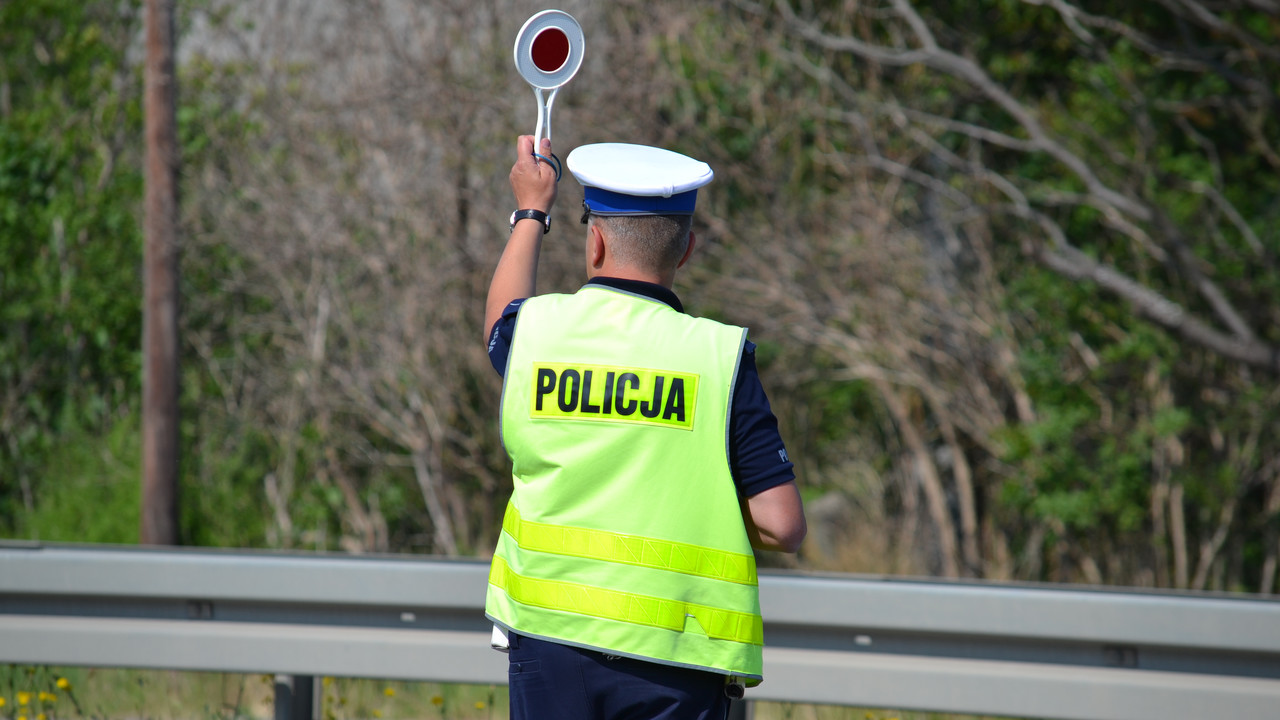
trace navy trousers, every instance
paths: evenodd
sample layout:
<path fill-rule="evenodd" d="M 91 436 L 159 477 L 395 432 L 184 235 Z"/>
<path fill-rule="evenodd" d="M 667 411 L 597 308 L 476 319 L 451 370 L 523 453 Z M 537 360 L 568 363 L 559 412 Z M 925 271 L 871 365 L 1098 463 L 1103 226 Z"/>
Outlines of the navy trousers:
<path fill-rule="evenodd" d="M 519 720 L 724 720 L 728 713 L 730 700 L 725 693 L 725 677 L 719 674 L 606 655 L 597 652 L 523 636 L 510 632 L 509 639 L 510 718 Z"/>

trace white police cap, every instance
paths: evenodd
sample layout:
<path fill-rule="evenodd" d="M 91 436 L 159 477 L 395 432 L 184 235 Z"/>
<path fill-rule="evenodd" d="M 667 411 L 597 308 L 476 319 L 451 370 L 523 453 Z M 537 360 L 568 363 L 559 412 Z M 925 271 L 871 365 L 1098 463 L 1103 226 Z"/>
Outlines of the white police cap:
<path fill-rule="evenodd" d="M 584 188 L 584 204 L 590 213 L 600 215 L 690 215 L 694 211 L 697 189 L 710 182 L 715 175 L 709 165 L 679 153 L 655 147 L 622 143 L 600 143 L 581 146 L 572 151 L 567 158 L 568 167 Z"/>

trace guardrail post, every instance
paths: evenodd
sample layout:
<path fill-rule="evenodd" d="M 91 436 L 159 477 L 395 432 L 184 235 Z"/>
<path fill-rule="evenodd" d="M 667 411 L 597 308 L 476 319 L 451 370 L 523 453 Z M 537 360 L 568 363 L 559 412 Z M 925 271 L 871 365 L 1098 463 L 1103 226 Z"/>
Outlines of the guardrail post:
<path fill-rule="evenodd" d="M 316 685 L 314 677 L 276 674 L 274 686 L 275 691 L 274 720 L 316 720 L 317 703 L 315 701 L 315 693 Z"/>

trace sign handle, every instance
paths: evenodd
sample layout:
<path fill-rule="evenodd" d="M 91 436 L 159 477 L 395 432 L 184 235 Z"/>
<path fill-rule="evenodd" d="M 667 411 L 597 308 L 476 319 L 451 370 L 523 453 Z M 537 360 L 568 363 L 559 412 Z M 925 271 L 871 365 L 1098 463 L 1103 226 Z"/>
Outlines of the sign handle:
<path fill-rule="evenodd" d="M 551 139 L 551 111 L 559 88 L 551 89 L 544 101 L 543 89 L 534 87 L 534 92 L 539 111 L 534 137 L 534 157 L 548 163 L 555 171 L 557 183 L 562 178 L 562 166 L 559 160 L 553 153 L 549 158 L 536 151 L 541 148 L 541 140 L 545 129 L 545 137 L 550 143 Z"/>

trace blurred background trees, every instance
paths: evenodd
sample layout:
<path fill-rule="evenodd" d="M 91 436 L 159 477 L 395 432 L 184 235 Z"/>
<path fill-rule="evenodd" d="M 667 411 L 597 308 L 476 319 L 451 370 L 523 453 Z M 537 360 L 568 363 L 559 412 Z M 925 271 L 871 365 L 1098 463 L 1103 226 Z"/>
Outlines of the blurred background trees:
<path fill-rule="evenodd" d="M 70 530 L 107 535 L 137 531 L 141 444 L 137 410 L 141 384 L 141 235 L 140 231 L 142 119 L 140 72 L 124 59 L 142 23 L 138 7 L 38 0 L 0 4 L 0 523 L 10 535 L 35 535 L 51 515 Z M 99 512 L 104 503 L 115 512 Z"/>
<path fill-rule="evenodd" d="M 718 176 L 699 204 L 700 257 L 676 287 L 692 311 L 751 327 L 764 377 L 798 468 L 814 530 L 796 565 L 817 569 L 1275 592 L 1280 533 L 1280 418 L 1277 413 L 1280 174 L 1280 6 L 1268 0 L 1072 4 L 1061 0 L 992 0 L 935 6 L 905 1 L 680 3 L 564 4 L 585 27 L 585 66 L 558 98 L 554 135 L 560 158 L 578 144 L 612 140 L 660 144 L 710 161 Z M 496 429 L 500 384 L 480 343 L 483 292 L 505 237 L 514 135 L 532 131 L 535 102 L 511 65 L 511 42 L 537 3 L 368 0 L 345 2 L 190 0 L 179 5 L 179 121 L 183 145 L 183 540 L 189 544 L 486 555 L 496 536 L 510 481 Z M 44 1 L 0 4 L 0 529 L 9 537 L 121 542 L 136 541 L 140 347 L 141 82 L 138 3 Z M 573 291 L 581 281 L 577 184 L 567 178 L 541 268 L 540 291 Z"/>

